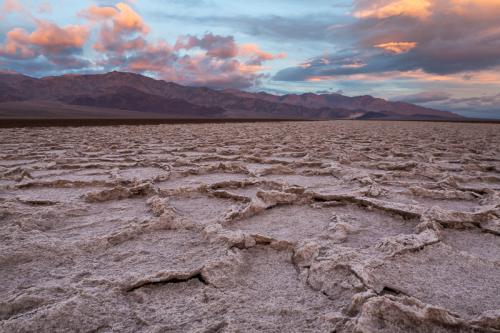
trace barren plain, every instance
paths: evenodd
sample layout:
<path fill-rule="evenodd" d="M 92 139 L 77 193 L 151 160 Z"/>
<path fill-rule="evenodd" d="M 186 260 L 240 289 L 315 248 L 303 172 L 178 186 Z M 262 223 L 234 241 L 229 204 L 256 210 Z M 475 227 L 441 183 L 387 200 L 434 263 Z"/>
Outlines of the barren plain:
<path fill-rule="evenodd" d="M 0 332 L 420 332 L 500 332 L 500 124 L 335 121 L 331 122 L 303 122 L 95 127 L 19 128 L 0 131 Z"/>

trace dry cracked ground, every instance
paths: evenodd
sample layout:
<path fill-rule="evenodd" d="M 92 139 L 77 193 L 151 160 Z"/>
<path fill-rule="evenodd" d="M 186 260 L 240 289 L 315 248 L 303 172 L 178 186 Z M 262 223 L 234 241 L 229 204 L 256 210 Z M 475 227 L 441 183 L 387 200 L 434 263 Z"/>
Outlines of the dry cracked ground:
<path fill-rule="evenodd" d="M 500 332 L 500 125 L 443 123 L 326 121 L 321 122 L 171 125 L 70 128 L 0 129 L 0 332 L 430 332 Z"/>

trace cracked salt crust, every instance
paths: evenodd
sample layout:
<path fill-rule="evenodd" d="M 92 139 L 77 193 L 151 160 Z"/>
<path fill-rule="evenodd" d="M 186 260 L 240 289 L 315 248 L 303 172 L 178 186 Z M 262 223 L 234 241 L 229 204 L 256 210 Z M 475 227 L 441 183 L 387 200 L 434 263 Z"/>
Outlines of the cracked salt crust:
<path fill-rule="evenodd" d="M 500 332 L 500 126 L 492 124 L 336 121 L 332 122 L 217 124 L 62 128 L 0 129 L 0 332 L 417 332 Z"/>

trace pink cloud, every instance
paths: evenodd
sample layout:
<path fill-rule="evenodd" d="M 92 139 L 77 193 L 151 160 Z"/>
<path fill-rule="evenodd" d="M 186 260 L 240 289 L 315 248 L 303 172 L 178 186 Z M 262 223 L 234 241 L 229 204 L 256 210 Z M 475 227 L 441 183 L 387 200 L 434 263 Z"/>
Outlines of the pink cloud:
<path fill-rule="evenodd" d="M 4 45 L 0 46 L 0 55 L 7 57 L 20 58 L 24 59 L 28 58 L 32 58 L 36 56 L 36 53 L 31 46 L 29 39 L 29 35 L 27 31 L 21 28 L 14 28 L 7 33 L 6 41 Z"/>
<path fill-rule="evenodd" d="M 150 29 L 144 22 L 141 16 L 128 5 L 124 3 L 117 3 L 114 7 L 106 6 L 105 7 L 93 6 L 81 12 L 80 16 L 84 17 L 92 21 L 99 22 L 109 20 L 112 25 L 112 28 L 115 33 L 132 33 L 137 32 L 147 34 Z"/>
<path fill-rule="evenodd" d="M 384 50 L 390 53 L 396 54 L 400 54 L 408 52 L 416 47 L 418 43 L 414 42 L 388 42 L 386 43 L 381 43 L 374 46 L 377 48 L 379 48 Z"/>
<path fill-rule="evenodd" d="M 2 7 L 2 10 L 8 12 L 17 11 L 21 11 L 23 7 L 22 6 L 20 2 L 16 0 L 5 0 Z"/>
<path fill-rule="evenodd" d="M 194 36 L 180 36 L 178 39 L 175 47 L 178 50 L 184 49 L 189 50 L 196 48 L 199 48 L 206 51 L 206 55 L 212 57 L 220 58 L 222 59 L 227 58 L 231 58 L 235 57 L 238 53 L 238 47 L 234 40 L 234 37 L 230 36 L 223 36 L 207 33 L 201 38 Z"/>
<path fill-rule="evenodd" d="M 16 0 L 4 0 L 2 4 L 0 6 L 0 19 L 2 19 L 8 15 L 14 12 L 17 12 L 26 14 L 29 16 L 31 16 L 28 11 L 24 8 L 20 1 Z"/>
<path fill-rule="evenodd" d="M 224 36 L 207 33 L 202 36 L 185 35 L 179 36 L 174 46 L 161 39 L 154 42 L 147 39 L 149 31 L 141 17 L 129 6 L 122 3 L 114 7 L 103 7 L 93 6 L 80 14 L 99 26 L 99 37 L 93 48 L 104 57 L 98 62 L 102 67 L 150 74 L 163 79 L 178 82 L 183 84 L 226 88 L 230 87 L 245 88 L 255 85 L 263 77 L 259 72 L 263 70 L 262 63 L 284 57 L 284 54 L 275 55 L 264 51 L 254 44 L 238 45 L 233 36 Z"/>
<path fill-rule="evenodd" d="M 389 17 L 400 16 L 400 15 L 413 17 L 424 20 L 432 14 L 432 0 L 362 0 L 358 0 L 356 4 L 356 9 L 354 15 L 358 18 L 369 18 L 384 19 Z"/>
<path fill-rule="evenodd" d="M 8 57 L 32 58 L 41 55 L 49 57 L 63 53 L 70 53 L 77 49 L 81 49 L 87 40 L 89 35 L 89 30 L 87 27 L 78 25 L 70 25 L 62 27 L 47 21 L 38 20 L 36 23 L 36 29 L 30 33 L 21 28 L 15 28 L 7 33 L 6 43 L 0 47 L 0 55 Z"/>
<path fill-rule="evenodd" d="M 266 52 L 262 50 L 255 44 L 242 44 L 239 49 L 239 55 L 251 58 L 251 62 L 255 64 L 260 64 L 265 61 L 269 61 L 279 59 L 283 59 L 287 56 L 285 53 L 273 54 Z"/>
<path fill-rule="evenodd" d="M 128 5 L 124 3 L 119 3 L 114 6 L 93 6 L 79 13 L 80 16 L 85 18 L 94 24 L 97 24 L 100 28 L 99 35 L 99 39 L 94 45 L 94 49 L 100 52 L 110 52 L 123 53 L 129 50 L 140 49 L 145 47 L 147 43 L 142 37 L 137 37 L 137 35 L 146 36 L 149 32 L 149 28 L 144 22 L 141 16 Z"/>
<path fill-rule="evenodd" d="M 89 34 L 89 30 L 87 27 L 79 25 L 70 25 L 63 27 L 59 27 L 58 25 L 45 21 L 39 21 L 38 24 L 37 29 L 28 36 L 31 43 L 40 47 L 43 48 L 46 53 L 58 53 L 71 48 L 81 48 L 87 40 Z"/>
<path fill-rule="evenodd" d="M 358 19 L 349 24 L 338 26 L 332 30 L 331 38 L 349 36 L 354 37 L 344 51 L 318 55 L 303 64 L 281 70 L 275 76 L 275 80 L 286 81 L 353 80 L 376 81 L 382 79 L 394 80 L 398 79 L 425 82 L 438 82 L 472 84 L 472 77 L 477 83 L 497 82 L 500 65 L 500 28 L 498 24 L 498 14 L 500 10 L 500 0 L 354 0 L 353 15 Z"/>
<path fill-rule="evenodd" d="M 178 37 L 174 46 L 162 39 L 152 41 L 149 37 L 150 29 L 139 13 L 134 10 L 132 2 L 119 2 L 113 6 L 92 6 L 80 12 L 79 17 L 86 19 L 85 25 L 70 25 L 61 27 L 53 23 L 35 18 L 29 15 L 35 25 L 35 29 L 31 32 L 21 28 L 14 28 L 7 33 L 4 45 L 0 45 L 0 57 L 14 61 L 24 61 L 27 66 L 30 58 L 40 68 L 44 66 L 43 61 L 49 61 L 53 69 L 61 69 L 100 70 L 104 71 L 117 70 L 137 72 L 188 85 L 208 86 L 216 88 L 247 88 L 258 84 L 265 76 L 262 72 L 265 68 L 263 63 L 286 57 L 286 54 L 272 54 L 261 49 L 255 44 L 238 44 L 233 36 L 224 36 L 208 33 L 201 36 L 186 35 Z M 75 55 L 82 53 L 92 30 L 98 31 L 92 46 L 98 56 L 90 62 Z M 3 6 L 11 10 L 25 11 L 16 1 L 10 0 Z"/>

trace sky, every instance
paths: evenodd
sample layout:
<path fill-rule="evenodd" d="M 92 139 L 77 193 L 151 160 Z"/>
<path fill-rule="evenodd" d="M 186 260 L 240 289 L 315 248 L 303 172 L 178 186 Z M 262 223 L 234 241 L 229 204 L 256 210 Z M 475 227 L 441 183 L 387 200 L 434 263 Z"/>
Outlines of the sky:
<path fill-rule="evenodd" d="M 469 117 L 500 118 L 500 0 L 259 0 L 245 1 L 223 0 L 79 0 L 0 0 L 0 70 L 18 72 L 35 77 L 68 74 L 99 73 L 115 70 L 134 72 L 182 84 L 220 89 L 232 88 L 281 94 L 290 93 L 341 93 L 349 96 L 368 95 L 456 112 Z"/>

